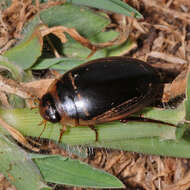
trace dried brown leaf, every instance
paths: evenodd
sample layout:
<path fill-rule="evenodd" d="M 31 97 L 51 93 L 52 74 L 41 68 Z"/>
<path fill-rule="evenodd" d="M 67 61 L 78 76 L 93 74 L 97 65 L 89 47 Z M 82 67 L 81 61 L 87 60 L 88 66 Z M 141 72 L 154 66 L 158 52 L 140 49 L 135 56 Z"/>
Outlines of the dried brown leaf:
<path fill-rule="evenodd" d="M 179 64 L 185 64 L 188 62 L 185 60 L 180 58 L 173 55 L 170 55 L 165 53 L 154 51 L 151 52 L 147 54 L 147 55 L 152 57 L 162 59 L 168 62 Z"/>
<path fill-rule="evenodd" d="M 21 133 L 17 130 L 9 125 L 1 118 L 0 119 L 0 126 L 7 130 L 13 138 L 23 145 L 24 146 L 30 149 L 31 150 L 35 151 L 36 152 L 40 151 L 39 150 L 38 148 L 32 147 Z"/>

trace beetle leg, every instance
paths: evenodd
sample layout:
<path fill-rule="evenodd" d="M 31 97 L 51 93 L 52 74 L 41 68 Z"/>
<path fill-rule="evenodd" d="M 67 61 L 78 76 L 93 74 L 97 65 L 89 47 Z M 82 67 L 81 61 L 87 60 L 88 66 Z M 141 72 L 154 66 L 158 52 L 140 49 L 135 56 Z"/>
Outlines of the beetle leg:
<path fill-rule="evenodd" d="M 40 138 L 43 133 L 44 132 L 46 128 L 47 122 L 48 121 L 44 120 L 42 122 L 37 125 L 44 125 L 43 129 L 40 134 L 38 138 Z"/>
<path fill-rule="evenodd" d="M 96 53 L 97 49 L 95 48 L 93 49 L 92 49 L 90 53 L 87 57 L 87 59 L 88 59 L 94 55 Z"/>
<path fill-rule="evenodd" d="M 39 103 L 40 101 L 38 97 L 35 97 L 31 95 L 31 98 L 26 99 L 26 102 L 29 108 L 32 109 L 38 108 Z"/>
<path fill-rule="evenodd" d="M 139 117 L 131 116 L 126 117 L 119 120 L 120 122 L 125 123 L 129 122 L 130 121 L 144 121 L 147 119 L 143 117 L 143 114 L 140 114 Z"/>
<path fill-rule="evenodd" d="M 95 132 L 96 138 L 96 143 L 98 140 L 98 132 L 94 125 L 89 125 L 88 127 Z"/>
<path fill-rule="evenodd" d="M 63 126 L 60 130 L 60 134 L 58 142 L 61 143 L 61 140 L 64 133 L 67 129 L 66 126 Z"/>

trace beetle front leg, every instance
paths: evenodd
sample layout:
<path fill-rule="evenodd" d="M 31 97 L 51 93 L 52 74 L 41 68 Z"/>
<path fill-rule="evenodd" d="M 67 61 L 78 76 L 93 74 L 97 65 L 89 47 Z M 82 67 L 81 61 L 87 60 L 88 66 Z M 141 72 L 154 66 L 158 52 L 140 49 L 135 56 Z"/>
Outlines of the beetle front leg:
<path fill-rule="evenodd" d="M 67 129 L 66 126 L 63 126 L 60 130 L 60 134 L 59 138 L 58 143 L 61 143 L 61 140 L 64 133 Z"/>
<path fill-rule="evenodd" d="M 43 121 L 38 124 L 39 125 L 44 125 L 44 126 L 38 138 L 39 140 L 41 136 L 45 130 L 47 125 L 47 120 L 43 119 L 45 120 L 41 120 Z"/>
<path fill-rule="evenodd" d="M 95 132 L 96 138 L 96 143 L 98 140 L 98 136 L 99 138 L 98 132 L 94 125 L 89 125 L 88 127 Z"/>

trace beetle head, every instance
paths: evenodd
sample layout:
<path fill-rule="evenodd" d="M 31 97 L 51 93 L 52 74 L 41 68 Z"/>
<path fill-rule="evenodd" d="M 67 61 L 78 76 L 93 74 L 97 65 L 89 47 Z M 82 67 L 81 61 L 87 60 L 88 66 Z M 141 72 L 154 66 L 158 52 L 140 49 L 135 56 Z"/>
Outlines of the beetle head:
<path fill-rule="evenodd" d="M 40 107 L 39 105 L 40 114 L 44 119 L 53 123 L 59 122 L 61 119 L 61 118 L 56 108 L 55 103 L 53 96 L 49 93 L 44 94 L 40 100 Z"/>

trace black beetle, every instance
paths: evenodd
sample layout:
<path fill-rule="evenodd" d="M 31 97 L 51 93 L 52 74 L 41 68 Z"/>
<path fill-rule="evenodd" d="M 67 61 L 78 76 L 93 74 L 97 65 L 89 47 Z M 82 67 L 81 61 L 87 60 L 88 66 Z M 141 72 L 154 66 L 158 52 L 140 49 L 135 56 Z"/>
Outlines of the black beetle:
<path fill-rule="evenodd" d="M 67 72 L 58 79 L 53 82 L 48 89 L 47 93 L 43 95 L 40 101 L 40 114 L 44 119 L 54 123 L 59 122 L 63 125 L 65 130 L 67 125 L 72 126 L 88 126 L 96 132 L 96 140 L 98 140 L 98 136 L 97 132 L 93 126 L 97 124 L 108 122 L 121 119 L 141 109 L 154 101 L 159 89 L 161 82 L 159 74 L 153 67 L 142 61 L 136 59 L 124 57 L 109 57 L 107 58 L 102 58 L 85 63 Z"/>

